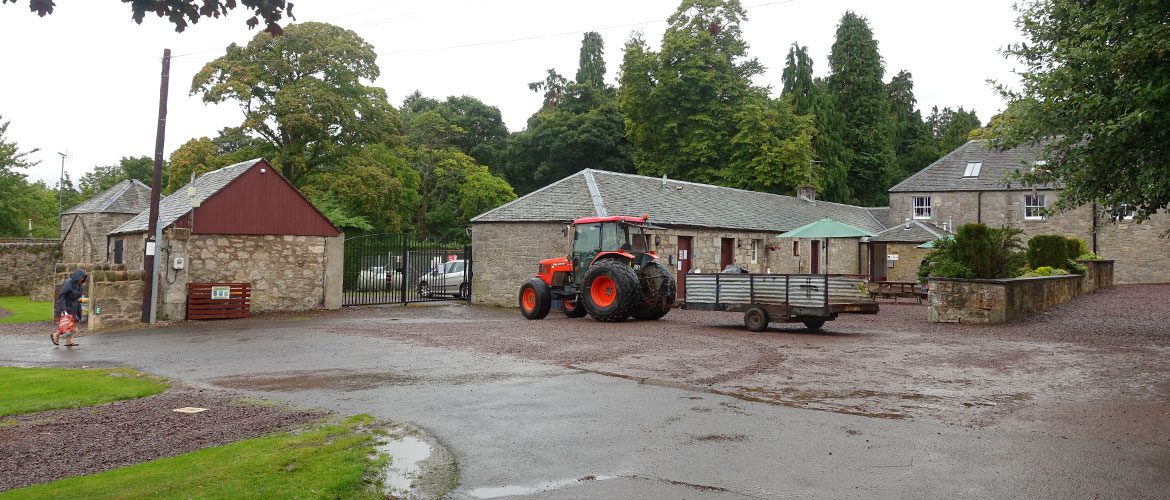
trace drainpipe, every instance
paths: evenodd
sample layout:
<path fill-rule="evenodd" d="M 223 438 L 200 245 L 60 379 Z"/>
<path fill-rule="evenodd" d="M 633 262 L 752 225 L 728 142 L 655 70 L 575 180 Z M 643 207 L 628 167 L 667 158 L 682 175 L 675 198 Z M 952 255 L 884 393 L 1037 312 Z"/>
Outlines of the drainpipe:
<path fill-rule="evenodd" d="M 1092 208 L 1092 227 L 1091 232 L 1092 250 L 1093 254 L 1098 252 L 1098 212 L 1097 203 L 1093 201 Z"/>
<path fill-rule="evenodd" d="M 976 222 L 981 223 L 982 204 L 981 199 L 983 191 L 977 191 L 977 218 Z"/>

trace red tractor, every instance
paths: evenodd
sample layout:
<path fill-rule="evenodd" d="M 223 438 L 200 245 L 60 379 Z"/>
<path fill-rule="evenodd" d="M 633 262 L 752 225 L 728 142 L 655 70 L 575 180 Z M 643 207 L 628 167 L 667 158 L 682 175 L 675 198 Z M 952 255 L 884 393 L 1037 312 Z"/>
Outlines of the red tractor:
<path fill-rule="evenodd" d="M 571 255 L 567 257 L 546 259 L 540 262 L 539 273 L 520 287 L 519 303 L 522 314 L 528 319 L 541 319 L 547 316 L 554 302 L 559 301 L 566 316 L 576 318 L 588 314 L 598 321 L 621 322 L 631 317 L 642 320 L 655 320 L 664 316 L 674 304 L 676 285 L 672 272 L 658 262 L 658 257 L 651 250 L 647 230 L 664 229 L 650 224 L 646 215 L 640 218 L 622 216 L 581 218 L 573 222 L 574 235 Z"/>

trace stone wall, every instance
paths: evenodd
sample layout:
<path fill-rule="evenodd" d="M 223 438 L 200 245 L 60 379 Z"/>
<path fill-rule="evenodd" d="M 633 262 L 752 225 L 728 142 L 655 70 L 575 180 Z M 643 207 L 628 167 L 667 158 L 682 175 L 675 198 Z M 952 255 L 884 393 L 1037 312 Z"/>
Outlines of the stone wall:
<path fill-rule="evenodd" d="M 328 275 L 340 276 L 340 258 L 327 258 L 327 248 L 338 244 L 329 241 L 343 237 L 252 235 L 193 235 L 186 229 L 167 229 L 160 257 L 160 300 L 159 319 L 180 320 L 186 317 L 186 284 L 193 282 L 246 282 L 252 285 L 251 312 L 308 310 L 324 308 L 327 304 L 340 306 L 340 296 L 326 300 L 326 289 L 340 293 L 340 287 L 334 284 Z M 175 257 L 185 258 L 183 269 L 177 270 L 173 267 Z M 334 251 L 336 257 L 342 253 Z"/>
<path fill-rule="evenodd" d="M 88 330 L 95 332 L 108 330 L 130 325 L 141 324 L 144 280 L 144 271 L 134 271 L 129 273 L 103 272 L 91 273 L 92 277 L 89 280 L 89 305 Z"/>
<path fill-rule="evenodd" d="M 61 246 L 56 240 L 34 239 L 0 239 L 0 296 L 27 295 L 34 295 L 33 292 L 43 285 L 52 274 L 54 264 L 61 259 Z"/>
<path fill-rule="evenodd" d="M 123 262 L 128 269 L 141 270 L 144 268 L 144 252 L 146 237 L 145 233 L 134 233 L 114 236 L 110 238 L 110 254 L 108 262 L 113 263 L 113 249 L 116 241 L 123 241 Z"/>
<path fill-rule="evenodd" d="M 930 195 L 932 203 L 932 216 L 930 220 L 936 224 L 953 223 L 952 229 L 960 225 L 980 221 L 992 227 L 1011 226 L 1023 230 L 1022 242 L 1040 234 L 1056 234 L 1083 239 L 1092 249 L 1094 225 L 1092 204 L 1068 212 L 1058 213 L 1040 220 L 1027 220 L 1024 215 L 1024 195 L 1032 195 L 1032 191 L 985 191 L 980 194 L 976 192 L 890 193 L 890 212 L 888 224 L 898 224 L 910 216 L 913 196 Z M 1112 221 L 1102 215 L 1097 217 L 1096 253 L 1115 262 L 1116 283 L 1147 283 L 1170 282 L 1170 239 L 1161 236 L 1170 230 L 1170 214 L 1162 211 L 1140 225 L 1133 221 Z M 1046 205 L 1052 207 L 1061 192 L 1040 190 L 1036 194 L 1044 194 Z"/>
<path fill-rule="evenodd" d="M 931 322 L 999 324 L 1033 315 L 1046 308 L 1063 303 L 1103 287 L 1113 286 L 1110 279 L 1112 263 L 1107 261 L 1084 262 L 1091 270 L 1084 275 L 1073 275 L 993 280 L 978 280 L 935 278 L 931 279 L 928 297 L 928 318 Z"/>
<path fill-rule="evenodd" d="M 567 256 L 570 250 L 569 241 L 562 233 L 562 223 L 481 223 L 472 226 L 472 251 L 473 265 L 472 288 L 472 302 L 476 304 L 517 307 L 519 288 L 526 280 L 535 276 L 539 261 L 550 258 Z"/>
<path fill-rule="evenodd" d="M 107 234 L 136 215 L 134 214 L 106 213 L 85 213 L 83 214 L 66 214 L 61 216 L 60 223 L 62 239 L 62 260 L 68 262 L 101 262 L 113 259 L 113 242 L 107 249 Z M 140 253 L 142 247 L 136 247 Z"/>

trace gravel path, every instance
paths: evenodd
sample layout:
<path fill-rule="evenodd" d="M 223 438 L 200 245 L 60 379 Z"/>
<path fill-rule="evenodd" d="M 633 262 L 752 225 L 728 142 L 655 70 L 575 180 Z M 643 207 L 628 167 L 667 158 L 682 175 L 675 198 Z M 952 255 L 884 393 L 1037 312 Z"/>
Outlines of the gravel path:
<path fill-rule="evenodd" d="M 1089 435 L 1166 443 L 1170 434 L 1170 306 L 1170 285 L 1127 285 L 1110 288 L 1051 309 L 1023 322 L 993 326 L 928 323 L 925 305 L 884 303 L 878 315 L 845 315 L 827 324 L 823 333 L 808 333 L 799 325 L 776 325 L 760 335 L 742 329 L 742 314 L 673 310 L 662 321 L 603 324 L 587 319 L 567 319 L 555 311 L 544 321 L 525 321 L 515 309 L 458 306 L 350 309 L 338 317 L 361 317 L 331 328 L 336 333 L 389 337 L 409 343 L 529 359 L 640 380 L 689 385 L 742 398 L 789 406 L 896 419 L 922 419 L 974 427 L 1001 425 L 1048 431 L 1058 427 Z"/>
<path fill-rule="evenodd" d="M 50 411 L 9 417 L 0 426 L 0 491 L 105 471 L 110 469 L 246 439 L 293 427 L 324 417 L 327 413 L 245 402 L 222 393 L 194 389 L 176 388 L 154 396 L 91 407 Z M 190 407 L 209 408 L 203 413 L 187 414 L 174 412 L 173 408 Z"/>

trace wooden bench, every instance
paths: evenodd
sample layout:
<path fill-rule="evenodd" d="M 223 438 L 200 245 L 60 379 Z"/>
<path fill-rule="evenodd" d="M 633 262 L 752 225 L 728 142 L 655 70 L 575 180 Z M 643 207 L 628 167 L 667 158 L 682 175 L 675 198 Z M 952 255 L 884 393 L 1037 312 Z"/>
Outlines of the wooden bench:
<path fill-rule="evenodd" d="M 920 284 L 916 282 L 878 281 L 871 283 L 870 297 L 875 299 L 879 297 L 891 299 L 896 303 L 898 298 L 911 298 L 916 299 L 917 303 L 921 304 L 923 299 L 927 296 L 926 292 L 922 290 Z"/>

